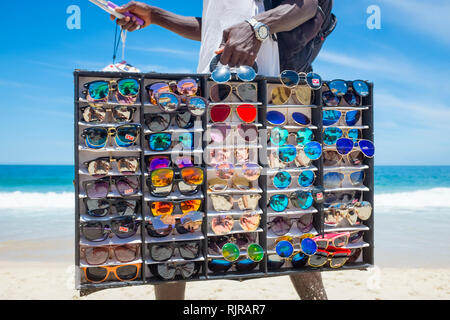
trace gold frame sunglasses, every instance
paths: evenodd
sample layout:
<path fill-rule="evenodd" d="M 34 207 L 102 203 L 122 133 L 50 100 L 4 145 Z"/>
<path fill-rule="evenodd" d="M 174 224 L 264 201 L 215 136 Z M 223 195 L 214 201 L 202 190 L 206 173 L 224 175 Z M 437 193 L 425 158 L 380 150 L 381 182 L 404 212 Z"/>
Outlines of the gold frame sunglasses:
<path fill-rule="evenodd" d="M 350 152 L 344 155 L 340 154 L 337 150 L 328 149 L 330 150 L 324 150 L 323 154 L 324 164 L 325 166 L 329 166 L 348 165 L 355 166 L 362 165 L 365 157 L 364 153 L 359 150 L 355 150 Z M 331 159 L 331 156 L 327 155 L 331 153 L 333 153 L 333 158 L 340 157 L 337 159 Z M 358 156 L 352 156 L 352 154 L 358 154 Z"/>
<path fill-rule="evenodd" d="M 336 126 L 330 126 L 323 129 L 323 137 L 324 145 L 328 146 L 332 146 L 336 144 L 337 140 L 344 138 L 350 139 L 354 141 L 354 142 L 362 140 L 363 132 L 362 134 L 362 129 L 354 128 L 340 128 Z M 331 131 L 332 133 L 331 137 L 336 140 L 332 143 L 326 138 L 330 135 L 325 133 L 327 132 L 325 131 Z M 357 131 L 358 133 L 357 138 L 351 137 L 349 136 L 350 132 L 351 131 Z M 334 136 L 339 129 L 342 133 L 340 137 L 336 137 Z"/>
<path fill-rule="evenodd" d="M 129 175 L 137 174 L 140 169 L 140 164 L 139 157 L 134 156 L 122 157 L 116 157 L 111 156 L 107 157 L 103 157 L 87 161 L 83 163 L 91 176 L 102 176 L 107 175 L 112 172 L 113 167 L 112 162 L 116 163 L 118 170 L 120 174 Z M 132 166 L 131 161 L 135 161 L 134 170 Z M 96 173 L 96 170 L 100 170 L 104 173 Z M 128 164 L 126 163 L 128 159 Z M 125 168 L 125 170 L 122 169 Z"/>
<path fill-rule="evenodd" d="M 335 171 L 325 171 L 323 177 L 323 184 L 326 189 L 341 188 L 344 184 L 345 179 L 348 177 L 350 182 L 352 186 L 356 187 L 360 187 L 364 185 L 364 181 L 366 177 L 366 174 L 364 169 L 353 169 L 355 170 Z M 340 181 L 339 185 L 332 185 L 326 182 L 326 176 L 332 174 L 334 174 L 335 178 L 337 175 Z M 352 174 L 357 173 L 362 172 L 362 177 L 361 182 L 354 183 L 352 178 Z"/>
<path fill-rule="evenodd" d="M 225 102 L 233 93 L 239 100 L 239 102 L 253 102 L 257 100 L 258 96 L 258 89 L 256 84 L 252 83 L 216 83 L 211 86 L 209 91 L 210 95 L 210 100 L 215 103 Z M 239 92 L 239 89 L 244 86 L 249 88 L 252 87 L 252 88 L 248 90 L 254 90 L 255 96 L 247 99 L 243 98 L 243 92 Z M 226 97 L 222 98 L 218 97 L 219 94 L 212 94 L 214 89 L 220 90 L 221 86 L 229 88 L 229 92 L 227 93 Z"/>
<path fill-rule="evenodd" d="M 312 89 L 307 86 L 298 86 L 291 88 L 287 87 L 283 85 L 277 85 L 271 90 L 270 95 L 270 99 L 269 104 L 278 105 L 284 105 L 288 103 L 291 97 L 293 97 L 295 102 L 301 105 L 310 105 L 313 97 Z"/>

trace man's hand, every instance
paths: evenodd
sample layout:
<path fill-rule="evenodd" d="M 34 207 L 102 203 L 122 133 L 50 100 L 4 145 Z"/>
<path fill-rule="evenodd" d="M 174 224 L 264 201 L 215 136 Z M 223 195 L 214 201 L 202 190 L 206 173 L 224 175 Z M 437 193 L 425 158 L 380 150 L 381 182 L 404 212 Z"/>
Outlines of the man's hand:
<path fill-rule="evenodd" d="M 248 22 L 242 22 L 224 30 L 222 42 L 217 53 L 222 53 L 221 60 L 220 59 L 221 64 L 233 67 L 243 65 L 253 66 L 261 47 L 261 41 L 257 39 L 251 26 Z"/>
<path fill-rule="evenodd" d="M 141 2 L 132 1 L 127 4 L 117 8 L 116 7 L 116 11 L 120 13 L 130 12 L 140 18 L 144 21 L 144 26 L 139 26 L 134 17 L 130 18 L 131 17 L 126 17 L 122 19 L 117 19 L 117 24 L 121 26 L 124 29 L 131 32 L 140 29 L 144 28 L 152 24 L 152 7 L 146 4 Z M 111 14 L 111 20 L 115 20 L 117 18 Z"/>

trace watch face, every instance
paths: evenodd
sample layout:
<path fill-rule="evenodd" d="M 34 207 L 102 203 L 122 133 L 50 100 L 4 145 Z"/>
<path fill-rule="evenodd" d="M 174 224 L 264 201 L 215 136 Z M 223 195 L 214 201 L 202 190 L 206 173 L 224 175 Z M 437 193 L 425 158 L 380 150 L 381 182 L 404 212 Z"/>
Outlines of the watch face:
<path fill-rule="evenodd" d="M 267 38 L 269 35 L 268 28 L 265 26 L 260 26 L 262 27 L 258 28 L 258 32 L 259 36 L 263 39 Z"/>

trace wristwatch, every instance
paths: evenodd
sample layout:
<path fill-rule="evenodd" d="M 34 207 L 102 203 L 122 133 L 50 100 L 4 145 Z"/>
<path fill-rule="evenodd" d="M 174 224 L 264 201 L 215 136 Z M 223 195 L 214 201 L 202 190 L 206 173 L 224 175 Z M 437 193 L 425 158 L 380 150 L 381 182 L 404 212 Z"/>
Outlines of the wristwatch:
<path fill-rule="evenodd" d="M 252 18 L 253 19 L 246 20 L 252 27 L 255 33 L 256 38 L 262 42 L 268 39 L 270 35 L 270 31 L 268 26 L 263 23 L 257 21 L 256 19 Z"/>

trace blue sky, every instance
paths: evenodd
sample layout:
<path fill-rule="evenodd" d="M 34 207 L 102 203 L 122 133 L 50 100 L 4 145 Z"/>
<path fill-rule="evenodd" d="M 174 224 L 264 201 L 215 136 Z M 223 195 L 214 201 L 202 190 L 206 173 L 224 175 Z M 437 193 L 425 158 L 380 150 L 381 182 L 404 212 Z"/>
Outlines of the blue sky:
<path fill-rule="evenodd" d="M 450 51 L 450 23 L 447 17 L 450 13 L 450 4 L 444 0 L 423 1 L 417 0 L 384 0 L 372 1 L 336 0 L 334 11 L 339 20 L 337 28 L 327 41 L 313 67 L 324 78 L 365 79 L 375 82 L 375 104 L 376 164 L 383 165 L 450 165 L 450 145 L 446 131 L 450 126 L 450 63 L 448 58 Z M 3 137 L 0 158 L 1 164 L 71 164 L 73 160 L 73 72 L 75 68 L 99 70 L 111 62 L 114 33 L 114 26 L 105 13 L 86 0 L 32 1 L 25 0 L 20 2 L 9 1 L 1 4 L 4 13 L 0 22 L 2 32 L 0 56 L 0 93 L 4 98 L 0 104 L 3 114 L 0 131 Z M 177 72 L 196 72 L 199 43 L 184 39 L 156 26 L 152 26 L 144 30 L 128 34 L 126 60 L 144 71 Z M 151 0 L 152 4 L 180 14 L 201 16 L 202 1 L 191 1 L 189 7 L 184 0 L 162 1 Z M 81 9 L 81 30 L 68 30 L 66 26 L 67 15 L 66 10 L 69 5 L 78 5 Z M 369 5 L 378 5 L 381 9 L 381 30 L 369 30 L 366 25 L 367 16 L 366 10 Z M 118 4 L 126 3 L 118 0 Z"/>

